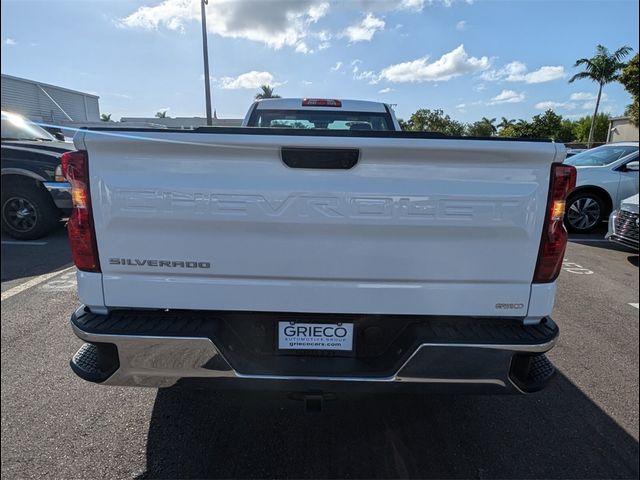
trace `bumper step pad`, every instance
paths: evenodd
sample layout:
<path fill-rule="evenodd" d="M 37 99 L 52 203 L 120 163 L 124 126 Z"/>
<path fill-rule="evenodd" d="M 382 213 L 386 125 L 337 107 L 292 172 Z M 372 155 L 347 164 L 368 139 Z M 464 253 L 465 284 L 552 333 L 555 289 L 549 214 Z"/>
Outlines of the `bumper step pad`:
<path fill-rule="evenodd" d="M 538 391 L 545 387 L 556 373 L 556 369 L 549 359 L 543 354 L 537 355 L 520 355 L 515 357 L 512 366 L 511 373 L 511 377 L 514 383 L 523 391 L 528 393 Z"/>
<path fill-rule="evenodd" d="M 76 353 L 72 358 L 70 362 L 71 368 L 77 375 L 85 380 L 97 383 L 101 383 L 112 375 L 118 367 L 117 358 L 117 353 L 115 346 L 106 344 L 97 344 L 85 343 Z M 107 358 L 112 361 L 106 362 Z"/>

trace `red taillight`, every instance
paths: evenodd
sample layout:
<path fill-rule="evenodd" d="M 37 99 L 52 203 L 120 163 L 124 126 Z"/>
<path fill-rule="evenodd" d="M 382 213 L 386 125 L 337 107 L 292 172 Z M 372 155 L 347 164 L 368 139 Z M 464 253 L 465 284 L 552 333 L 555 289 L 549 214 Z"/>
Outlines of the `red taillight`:
<path fill-rule="evenodd" d="M 100 268 L 92 214 L 89 187 L 88 162 L 87 152 L 83 151 L 65 152 L 61 158 L 62 172 L 71 185 L 72 189 L 71 193 L 73 206 L 72 213 L 68 223 L 68 233 L 74 262 L 79 270 L 94 272 L 100 272 Z"/>
<path fill-rule="evenodd" d="M 340 100 L 330 99 L 313 99 L 305 98 L 302 102 L 302 106 L 313 107 L 313 106 L 332 107 L 342 107 L 342 104 Z"/>
<path fill-rule="evenodd" d="M 539 253 L 533 283 L 547 283 L 555 281 L 560 271 L 567 242 L 567 232 L 563 223 L 567 195 L 575 188 L 576 180 L 576 170 L 573 166 L 561 164 L 553 164 L 551 171 L 551 181 L 545 221 Z"/>

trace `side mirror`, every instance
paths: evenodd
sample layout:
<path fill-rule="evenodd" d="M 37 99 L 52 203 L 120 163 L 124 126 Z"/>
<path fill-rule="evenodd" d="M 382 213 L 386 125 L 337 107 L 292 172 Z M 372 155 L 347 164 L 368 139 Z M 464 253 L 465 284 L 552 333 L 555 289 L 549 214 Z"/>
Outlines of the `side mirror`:
<path fill-rule="evenodd" d="M 635 160 L 630 162 L 625 165 L 625 171 L 632 172 L 638 172 L 639 170 L 639 161 L 637 160 Z"/>

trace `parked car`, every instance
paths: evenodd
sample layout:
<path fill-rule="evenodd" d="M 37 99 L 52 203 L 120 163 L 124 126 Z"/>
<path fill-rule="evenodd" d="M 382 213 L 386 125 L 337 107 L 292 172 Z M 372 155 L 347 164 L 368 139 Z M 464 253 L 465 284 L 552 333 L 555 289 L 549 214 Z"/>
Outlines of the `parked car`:
<path fill-rule="evenodd" d="M 49 133 L 37 125 L 17 114 L 1 111 L 1 184 L 2 230 L 16 239 L 28 240 L 40 238 L 60 224 L 61 218 L 69 214 L 71 207 L 70 186 L 62 175 L 60 158 L 63 153 L 73 149 L 73 144 L 58 141 Z"/>
<path fill-rule="evenodd" d="M 577 167 L 577 180 L 576 189 L 568 196 L 565 218 L 566 227 L 571 231 L 582 233 L 589 232 L 597 228 L 600 223 L 608 218 L 612 210 L 623 199 L 638 193 L 638 142 L 622 142 L 600 146 L 586 151 L 566 159 L 564 163 Z"/>
<path fill-rule="evenodd" d="M 585 151 L 587 150 L 585 149 L 567 148 L 566 153 L 566 158 L 569 158 Z"/>
<path fill-rule="evenodd" d="M 639 194 L 633 196 L 625 199 L 621 203 L 618 209 L 613 211 L 609 219 L 608 232 L 606 238 L 612 241 L 638 250 L 639 246 Z"/>
<path fill-rule="evenodd" d="M 71 248 L 78 271 L 78 293 L 83 304 L 72 316 L 73 331 L 85 343 L 72 359 L 71 368 L 84 380 L 110 385 L 276 388 L 318 394 L 347 389 L 368 389 L 374 393 L 407 389 L 468 392 L 521 393 L 542 389 L 552 378 L 555 369 L 544 354 L 555 345 L 559 329 L 550 317 L 567 238 L 562 221 L 566 195 L 575 185 L 575 168 L 555 161 L 564 157 L 564 145 L 543 141 L 461 138 L 432 133 L 399 131 L 391 109 L 382 103 L 342 100 L 285 99 L 261 101 L 252 107 L 244 127 L 185 130 L 119 129 L 108 135 L 96 128 L 80 131 L 74 139 L 78 151 L 64 154 L 63 166 L 73 186 L 74 209 L 68 225 Z"/>

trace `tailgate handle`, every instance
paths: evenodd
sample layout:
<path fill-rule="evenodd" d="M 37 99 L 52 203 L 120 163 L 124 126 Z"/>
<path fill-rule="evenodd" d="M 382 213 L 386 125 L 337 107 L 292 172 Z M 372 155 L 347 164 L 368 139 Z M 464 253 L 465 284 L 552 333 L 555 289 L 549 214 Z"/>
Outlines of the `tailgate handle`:
<path fill-rule="evenodd" d="M 282 147 L 281 152 L 282 161 L 288 166 L 292 168 L 331 169 L 350 169 L 358 163 L 359 155 L 359 149 L 339 148 L 316 148 Z"/>

